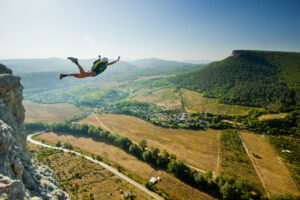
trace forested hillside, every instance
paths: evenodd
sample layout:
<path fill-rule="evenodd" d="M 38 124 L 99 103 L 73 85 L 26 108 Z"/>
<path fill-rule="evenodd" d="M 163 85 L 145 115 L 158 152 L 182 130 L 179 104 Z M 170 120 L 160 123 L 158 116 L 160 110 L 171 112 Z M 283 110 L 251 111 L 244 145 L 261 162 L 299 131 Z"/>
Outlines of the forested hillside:
<path fill-rule="evenodd" d="M 261 51 L 233 51 L 232 55 L 218 62 L 211 63 L 200 69 L 197 69 L 190 72 L 179 75 L 175 78 L 170 80 L 181 87 L 193 90 L 204 94 L 205 97 L 209 97 L 218 98 L 221 103 L 268 108 L 274 111 L 293 110 L 300 106 L 300 53 Z"/>

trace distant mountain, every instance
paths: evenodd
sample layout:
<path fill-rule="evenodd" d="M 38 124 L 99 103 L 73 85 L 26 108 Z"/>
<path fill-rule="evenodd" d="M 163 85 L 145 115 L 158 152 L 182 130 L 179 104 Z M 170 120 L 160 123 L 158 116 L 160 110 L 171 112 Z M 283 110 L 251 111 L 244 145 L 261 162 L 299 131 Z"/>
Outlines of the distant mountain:
<path fill-rule="evenodd" d="M 218 98 L 222 103 L 242 105 L 268 108 L 275 111 L 279 111 L 299 108 L 300 104 L 300 53 L 286 52 L 256 51 L 237 50 L 232 52 L 232 55 L 220 61 L 211 63 L 199 69 L 195 69 L 190 72 L 179 75 L 169 80 L 184 88 L 190 89 L 202 93 L 207 97 Z"/>
<path fill-rule="evenodd" d="M 191 64 L 192 63 L 187 63 L 175 61 L 172 61 L 160 59 L 154 58 L 149 58 L 147 59 L 142 59 L 135 61 L 129 63 L 131 63 L 139 67 L 140 68 L 150 68 L 167 67 L 171 67 L 186 66 L 190 66 Z"/>
<path fill-rule="evenodd" d="M 130 62 L 139 68 L 139 70 L 135 71 L 134 76 L 147 76 L 152 75 L 171 74 L 176 74 L 182 72 L 186 72 L 192 69 L 198 68 L 202 66 L 201 64 L 194 64 L 181 62 L 165 60 L 154 58 L 151 58 L 147 59 L 143 59 L 132 62 Z"/>
<path fill-rule="evenodd" d="M 59 78 L 59 74 L 63 71 L 50 71 L 42 72 L 44 71 L 21 73 L 15 73 L 21 77 L 21 81 L 25 89 L 25 97 L 28 92 L 42 92 L 46 90 L 67 88 L 75 86 L 81 86 L 86 84 L 95 82 L 111 80 L 119 77 L 126 76 L 131 74 L 139 68 L 129 63 L 123 62 L 119 62 L 114 65 L 109 66 L 105 72 L 100 75 L 96 77 L 91 77 L 83 79 L 79 79 L 72 77 L 68 77 L 61 80 Z M 86 70 L 90 70 L 85 66 L 91 66 L 89 62 L 93 61 L 82 60 L 80 63 Z M 69 71 L 77 74 L 78 71 L 77 66 L 71 63 L 73 69 Z M 35 68 L 29 68 L 32 70 Z M 25 65 L 22 66 L 25 67 Z M 64 68 L 65 70 L 65 65 Z"/>
<path fill-rule="evenodd" d="M 0 63 L 2 63 L 7 66 L 8 66 L 16 73 L 39 72 L 44 72 L 65 71 L 69 71 L 77 67 L 70 62 L 70 61 L 66 59 L 54 58 L 48 58 L 46 59 L 14 59 L 0 60 Z"/>
<path fill-rule="evenodd" d="M 186 71 L 195 68 L 199 66 L 199 65 L 192 64 L 174 61 L 163 60 L 154 58 L 149 59 L 144 59 L 136 61 L 131 62 L 127 62 L 121 61 L 109 67 L 108 68 L 105 73 L 101 75 L 102 79 L 110 79 L 115 77 L 134 76 L 135 74 L 139 76 L 156 75 L 162 73 L 169 73 Z M 77 67 L 71 62 L 67 59 L 55 58 L 47 58 L 43 59 L 12 59 L 0 60 L 0 63 L 10 67 L 16 73 L 56 72 L 73 72 L 73 73 L 78 71 Z M 85 70 L 90 70 L 94 60 L 97 58 L 93 59 L 79 59 L 79 62 Z"/>
<path fill-rule="evenodd" d="M 212 60 L 203 60 L 200 59 L 196 60 L 188 60 L 182 61 L 186 63 L 197 64 L 207 64 L 213 62 Z"/>
<path fill-rule="evenodd" d="M 76 66 L 72 62 L 67 59 L 55 58 L 47 58 L 43 59 L 14 59 L 0 60 L 0 63 L 2 63 L 5 65 L 10 67 L 16 73 L 20 73 L 43 72 L 77 72 L 78 70 Z M 127 72 L 132 70 L 137 69 L 134 65 L 127 62 L 126 62 L 121 61 L 116 64 L 115 64 L 113 68 L 109 68 L 109 71 L 115 73 L 115 71 L 119 71 L 123 73 L 125 71 Z M 86 70 L 90 70 L 94 60 L 98 59 L 96 58 L 94 59 L 79 59 L 79 62 L 84 69 Z M 124 71 L 120 70 L 124 68 Z"/>
<path fill-rule="evenodd" d="M 13 69 L 15 73 L 21 77 L 21 81 L 25 89 L 23 94 L 27 97 L 28 94 L 43 92 L 55 89 L 66 89 L 75 86 L 81 86 L 87 84 L 92 84 L 95 82 L 117 80 L 131 80 L 135 79 L 139 76 L 147 76 L 167 74 L 173 74 L 179 72 L 187 71 L 200 66 L 184 63 L 155 59 L 145 59 L 132 63 L 121 61 L 108 67 L 106 71 L 97 77 L 83 79 L 69 78 L 70 77 L 59 80 L 59 73 L 77 73 L 78 69 L 77 66 L 67 59 L 55 58 L 48 58 L 46 59 L 18 59 L 0 60 L 0 63 L 2 63 Z M 94 60 L 97 59 L 79 59 L 79 62 L 85 70 L 90 70 Z"/>

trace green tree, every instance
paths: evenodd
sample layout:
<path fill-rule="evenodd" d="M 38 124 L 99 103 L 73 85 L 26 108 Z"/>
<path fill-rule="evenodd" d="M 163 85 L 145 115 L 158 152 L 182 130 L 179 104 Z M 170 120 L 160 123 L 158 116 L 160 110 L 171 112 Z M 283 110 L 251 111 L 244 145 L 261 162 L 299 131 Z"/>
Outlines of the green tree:
<path fill-rule="evenodd" d="M 128 137 L 123 136 L 119 136 L 117 140 L 117 142 L 124 150 L 128 150 L 130 145 L 133 143 L 128 139 Z"/>
<path fill-rule="evenodd" d="M 141 152 L 139 147 L 135 144 L 131 144 L 129 148 L 129 152 L 134 155 L 136 156 L 140 156 L 140 154 Z"/>
<path fill-rule="evenodd" d="M 57 147 L 61 147 L 61 141 L 59 139 L 55 145 Z"/>
<path fill-rule="evenodd" d="M 220 192 L 221 194 L 223 199 L 228 200 L 234 199 L 234 187 L 228 183 L 226 183 L 220 188 Z"/>
<path fill-rule="evenodd" d="M 151 152 L 147 151 L 144 151 L 142 154 L 143 160 L 147 162 L 150 162 L 152 157 Z"/>
<path fill-rule="evenodd" d="M 144 139 L 142 139 L 139 143 L 138 145 L 142 151 L 143 153 L 147 147 L 147 141 Z"/>
<path fill-rule="evenodd" d="M 96 157 L 96 160 L 101 161 L 102 161 L 102 159 L 98 154 Z"/>
<path fill-rule="evenodd" d="M 73 148 L 73 146 L 69 143 L 64 143 L 63 148 L 69 149 L 72 150 Z"/>

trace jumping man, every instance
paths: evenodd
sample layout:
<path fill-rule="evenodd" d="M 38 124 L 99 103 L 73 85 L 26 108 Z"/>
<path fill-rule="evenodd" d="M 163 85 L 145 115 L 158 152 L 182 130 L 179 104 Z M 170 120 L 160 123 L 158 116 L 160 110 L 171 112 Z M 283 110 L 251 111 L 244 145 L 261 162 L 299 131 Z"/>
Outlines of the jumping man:
<path fill-rule="evenodd" d="M 99 56 L 97 56 L 100 58 L 95 61 L 94 62 L 92 68 L 87 72 L 83 70 L 83 69 L 78 62 L 78 60 L 77 58 L 69 57 L 67 58 L 77 65 L 78 68 L 80 72 L 78 75 L 78 73 L 70 74 L 60 74 L 60 79 L 61 79 L 67 76 L 72 76 L 78 78 L 94 77 L 100 74 L 106 70 L 107 66 L 114 64 L 120 60 L 120 55 L 117 60 L 114 61 L 109 63 L 107 58 L 105 57 L 101 59 L 101 58 L 100 54 Z"/>

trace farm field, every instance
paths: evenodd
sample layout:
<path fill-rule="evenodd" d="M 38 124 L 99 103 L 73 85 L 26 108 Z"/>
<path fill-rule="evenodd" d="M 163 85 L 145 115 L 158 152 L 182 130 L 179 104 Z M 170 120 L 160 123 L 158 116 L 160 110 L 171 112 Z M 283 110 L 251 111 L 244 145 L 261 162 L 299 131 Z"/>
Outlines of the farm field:
<path fill-rule="evenodd" d="M 100 82 L 95 82 L 88 85 L 87 87 L 90 88 L 104 88 L 117 87 L 128 83 L 128 81 L 120 81 L 122 82 L 114 81 L 98 81 Z"/>
<path fill-rule="evenodd" d="M 153 103 L 157 105 L 158 106 L 162 106 L 167 108 L 168 109 L 182 109 L 182 106 L 179 94 L 180 93 L 173 88 L 164 88 L 162 89 L 156 90 L 144 89 L 141 91 L 137 92 L 137 94 L 133 97 L 130 99 L 134 100 L 149 103 Z"/>
<path fill-rule="evenodd" d="M 71 155 L 67 153 L 60 152 L 47 156 L 43 157 L 41 160 L 42 163 L 53 169 L 61 185 L 70 196 L 74 199 L 89 199 L 92 197 L 95 199 L 100 199 L 115 200 L 124 199 L 125 192 L 129 192 L 136 197 L 136 199 L 144 200 L 149 200 L 154 199 L 139 189 L 133 186 L 124 180 L 120 178 L 104 168 L 96 164 L 85 159 L 83 159 L 78 156 Z M 29 150 L 41 151 L 45 151 L 49 150 L 36 145 L 31 143 L 28 143 Z M 122 189 L 123 194 L 119 193 Z"/>
<path fill-rule="evenodd" d="M 120 165 L 124 169 L 143 181 L 148 180 L 153 176 L 159 176 L 163 179 L 156 186 L 163 189 L 169 193 L 173 197 L 180 199 L 188 199 L 192 200 L 197 199 L 215 199 L 207 194 L 193 188 L 185 184 L 176 178 L 169 174 L 165 172 L 160 170 L 156 170 L 146 163 L 139 160 L 133 156 L 125 152 L 117 147 L 100 142 L 95 141 L 89 138 L 74 136 L 67 134 L 48 132 L 49 133 L 44 133 L 36 137 L 40 140 L 44 139 L 46 143 L 54 145 L 59 139 L 63 143 L 67 142 L 73 145 L 73 147 L 79 147 L 83 151 L 96 155 L 100 155 L 100 156 Z"/>
<path fill-rule="evenodd" d="M 43 104 L 35 103 L 31 101 L 23 100 L 23 104 L 25 108 L 25 122 L 46 122 L 48 123 L 62 121 L 75 115 L 78 115 L 83 113 L 83 111 L 82 111 L 76 107 L 74 105 L 65 103 L 51 104 Z"/>
<path fill-rule="evenodd" d="M 291 178 L 289 174 L 288 170 L 279 157 L 272 148 L 270 144 L 268 143 L 267 139 L 260 135 L 255 134 L 243 131 L 240 134 L 261 176 L 263 182 L 265 186 L 267 193 L 271 194 L 288 193 L 295 194 L 299 192 L 295 184 Z"/>
<path fill-rule="evenodd" d="M 288 114 L 286 113 L 280 113 L 276 114 L 264 114 L 258 117 L 259 120 L 268 119 L 282 118 L 286 118 L 284 117 Z"/>
<path fill-rule="evenodd" d="M 209 129 L 205 131 L 197 131 L 182 129 L 172 129 L 159 127 L 135 117 L 115 114 L 109 114 L 99 115 L 93 114 L 78 122 L 101 127 L 112 132 L 116 132 L 120 135 L 126 136 L 131 140 L 136 143 L 143 139 L 147 140 L 148 147 L 158 147 L 161 151 L 165 148 L 168 152 L 176 155 L 178 159 L 186 160 L 189 165 L 206 171 L 211 170 L 217 172 L 219 167 L 218 162 L 219 149 L 218 147 L 219 135 L 220 131 Z"/>
<path fill-rule="evenodd" d="M 169 77 L 173 77 L 177 75 L 154 75 L 152 76 L 143 76 L 137 77 L 137 79 L 133 81 L 137 81 L 148 80 L 155 79 Z"/>
<path fill-rule="evenodd" d="M 221 163 L 220 170 L 221 174 L 228 177 L 232 176 L 244 179 L 255 184 L 260 191 L 264 192 L 263 186 L 252 164 L 250 159 L 247 154 L 245 150 L 238 134 L 236 131 L 228 131 L 226 130 L 221 133 Z"/>
<path fill-rule="evenodd" d="M 251 108 L 249 107 L 240 106 L 236 105 L 231 106 L 233 105 L 220 104 L 217 99 L 207 98 L 203 97 L 203 95 L 197 92 L 185 89 L 181 89 L 184 103 L 184 109 L 189 112 L 206 112 L 216 114 L 225 114 L 229 115 L 236 114 L 247 114 Z"/>

